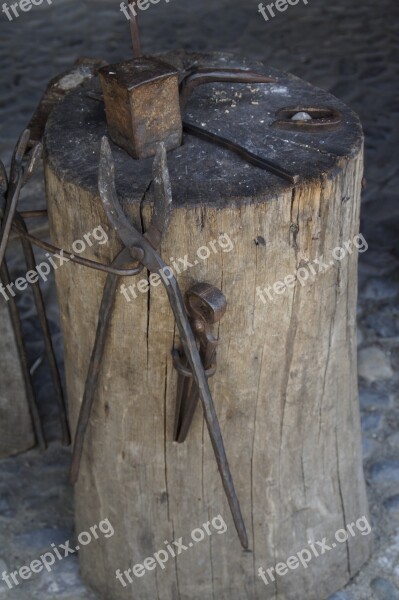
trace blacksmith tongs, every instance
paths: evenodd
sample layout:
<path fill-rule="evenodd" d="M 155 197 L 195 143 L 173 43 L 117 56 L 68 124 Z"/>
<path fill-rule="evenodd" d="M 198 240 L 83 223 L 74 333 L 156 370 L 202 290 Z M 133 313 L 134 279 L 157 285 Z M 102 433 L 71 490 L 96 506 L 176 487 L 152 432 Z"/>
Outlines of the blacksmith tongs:
<path fill-rule="evenodd" d="M 194 335 L 189 322 L 181 292 L 174 276 L 170 274 L 167 282 L 161 277 L 175 318 L 185 355 L 192 371 L 202 405 L 206 422 L 225 492 L 242 546 L 248 549 L 248 541 L 245 527 L 225 451 L 224 445 L 218 420 L 208 384 Z M 99 189 L 103 206 L 109 220 L 133 258 L 137 260 L 152 273 L 163 273 L 167 267 L 145 234 L 140 233 L 129 221 L 123 211 L 118 199 L 115 185 L 114 162 L 108 139 L 104 136 L 102 141 L 99 171 Z"/>

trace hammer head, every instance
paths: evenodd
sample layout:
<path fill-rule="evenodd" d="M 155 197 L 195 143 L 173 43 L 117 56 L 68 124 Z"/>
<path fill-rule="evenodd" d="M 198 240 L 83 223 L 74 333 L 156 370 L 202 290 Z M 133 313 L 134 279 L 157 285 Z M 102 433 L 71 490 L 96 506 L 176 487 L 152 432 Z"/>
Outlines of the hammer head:
<path fill-rule="evenodd" d="M 123 148 L 136 159 L 145 158 L 155 155 L 158 144 L 162 141 L 168 151 L 181 145 L 182 137 L 182 121 L 179 100 L 179 84 L 178 71 L 165 62 L 153 57 L 141 57 L 104 67 L 98 71 L 103 92 L 109 135 L 114 142 Z"/>

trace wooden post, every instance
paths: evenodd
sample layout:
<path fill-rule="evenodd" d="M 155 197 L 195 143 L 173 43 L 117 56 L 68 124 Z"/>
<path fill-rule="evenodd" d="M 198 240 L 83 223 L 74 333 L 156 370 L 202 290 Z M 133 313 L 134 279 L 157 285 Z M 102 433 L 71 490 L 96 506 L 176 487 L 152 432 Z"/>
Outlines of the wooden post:
<path fill-rule="evenodd" d="M 335 98 L 290 75 L 220 54 L 206 56 L 177 53 L 162 57 L 180 69 L 191 64 L 256 68 L 277 79 L 276 84 L 252 85 L 210 84 L 196 91 L 186 109 L 185 120 L 236 141 L 300 175 L 300 183 L 296 187 L 226 151 L 185 135 L 183 146 L 167 154 L 175 208 L 160 254 L 174 269 L 183 292 L 194 282 L 205 281 L 222 289 L 229 308 L 219 325 L 218 369 L 211 386 L 250 541 L 251 552 L 242 551 L 233 526 L 201 411 L 197 411 L 186 443 L 172 443 L 177 374 L 173 369 L 171 350 L 180 344 L 163 286 L 147 286 L 145 272 L 133 279 L 123 279 L 117 296 L 101 379 L 87 436 L 76 494 L 77 534 L 108 518 L 115 531 L 113 537 L 97 539 L 79 550 L 83 576 L 103 599 L 243 599 L 322 600 L 345 584 L 369 557 L 371 538 L 355 528 L 345 543 L 334 542 L 335 532 L 368 515 L 361 456 L 356 360 L 356 305 L 359 210 L 363 160 L 363 137 L 357 117 Z M 97 189 L 98 160 L 101 136 L 106 133 L 104 106 L 84 89 L 71 94 L 50 116 L 45 141 L 45 170 L 52 241 L 66 249 L 101 225 L 109 236 L 109 243 L 86 245 L 85 257 L 110 263 L 122 246 L 107 224 Z M 72 426 L 76 423 L 95 333 L 105 274 L 69 263 L 57 269 L 56 274 L 65 343 L 65 362 Z M 151 213 L 151 159 L 136 161 L 113 145 L 118 189 L 127 215 L 138 226 L 148 224 Z M 343 112 L 343 124 L 335 131 L 313 133 L 272 128 L 278 109 L 299 106 L 330 106 Z M 228 527 L 223 535 L 215 531 L 174 558 L 139 577 L 129 570 L 132 585 L 124 574 L 126 588 L 116 579 L 116 570 L 126 571 L 181 537 L 188 547 L 192 531 L 221 514 Z M 337 545 L 308 564 L 269 579 L 267 586 L 258 575 L 259 568 L 269 569 L 324 538 Z"/>

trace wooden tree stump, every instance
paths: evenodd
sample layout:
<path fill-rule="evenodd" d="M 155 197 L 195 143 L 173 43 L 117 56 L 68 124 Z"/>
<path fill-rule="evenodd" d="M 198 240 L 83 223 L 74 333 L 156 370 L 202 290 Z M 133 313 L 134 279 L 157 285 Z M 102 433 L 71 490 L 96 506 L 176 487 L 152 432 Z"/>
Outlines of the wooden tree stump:
<path fill-rule="evenodd" d="M 167 263 L 186 256 L 194 266 L 176 274 L 183 292 L 194 282 L 203 281 L 219 286 L 228 300 L 228 311 L 219 324 L 218 368 L 211 387 L 250 540 L 250 552 L 243 551 L 236 536 L 200 408 L 197 413 L 185 444 L 172 443 L 177 376 L 170 351 L 180 343 L 163 286 L 151 287 L 145 294 L 137 290 L 137 281 L 148 276 L 120 280 L 127 286 L 136 284 L 136 297 L 129 302 L 118 292 L 99 386 L 89 427 L 76 493 L 76 526 L 79 533 L 108 517 L 115 530 L 114 536 L 94 541 L 79 551 L 84 579 L 105 599 L 233 599 L 322 600 L 345 584 L 370 556 L 371 536 L 356 534 L 304 567 L 300 566 L 266 585 L 258 575 L 258 568 L 270 569 L 318 540 L 334 541 L 336 531 L 368 514 L 361 455 L 356 358 L 357 249 L 347 253 L 342 260 L 333 259 L 333 251 L 351 241 L 358 232 L 361 181 L 363 168 L 362 133 L 358 118 L 336 98 L 290 75 L 220 54 L 202 55 L 175 53 L 162 57 L 180 68 L 192 64 L 257 68 L 276 79 L 276 84 L 254 85 L 210 84 L 197 89 L 186 110 L 185 120 L 238 142 L 300 175 L 296 187 L 226 151 L 185 134 L 183 146 L 167 154 L 175 209 L 160 252 Z M 73 93 L 54 111 L 48 123 L 45 142 L 45 168 L 52 242 L 66 249 L 100 224 L 109 233 L 109 243 L 86 248 L 85 257 L 110 263 L 121 247 L 103 212 L 97 187 L 98 163 L 101 136 L 107 133 L 103 104 L 87 92 L 96 88 L 90 84 Z M 55 271 L 65 340 L 65 362 L 72 426 L 76 424 L 96 328 L 105 274 L 69 263 Z M 113 144 L 118 189 L 125 211 L 137 227 L 150 221 L 152 160 L 135 161 Z M 190 541 L 190 532 L 220 514 L 229 528 L 222 536 L 214 533 L 176 557 L 123 587 L 115 577 L 116 569 L 126 571 L 165 547 L 164 540 Z M 343 112 L 343 125 L 335 131 L 312 133 L 272 129 L 277 109 L 296 105 L 333 107 Z M 316 260 L 327 263 L 328 269 L 309 277 L 304 286 L 296 278 L 283 294 L 273 293 L 273 301 L 259 292 L 310 264 L 318 271 Z M 196 253 L 204 245 L 211 249 L 207 261 Z M 232 243 L 232 249 L 217 247 L 221 236 Z"/>

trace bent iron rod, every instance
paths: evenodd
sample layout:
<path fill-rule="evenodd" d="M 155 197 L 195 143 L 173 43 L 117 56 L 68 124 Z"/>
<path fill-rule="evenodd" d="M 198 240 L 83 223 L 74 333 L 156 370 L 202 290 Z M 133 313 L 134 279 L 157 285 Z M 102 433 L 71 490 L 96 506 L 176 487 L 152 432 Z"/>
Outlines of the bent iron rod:
<path fill-rule="evenodd" d="M 100 308 L 95 340 L 93 350 L 91 356 L 85 384 L 85 388 L 75 433 L 71 466 L 70 469 L 70 480 L 72 484 L 76 483 L 78 476 L 86 432 L 93 404 L 94 396 L 97 387 L 101 369 L 101 365 L 106 342 L 109 324 L 110 323 L 116 290 L 118 285 L 119 277 L 109 273 L 106 279 Z"/>
<path fill-rule="evenodd" d="M 104 272 L 122 276 L 131 276 L 137 274 L 136 268 L 130 269 L 119 268 L 108 265 L 73 255 L 73 254 L 66 250 L 53 245 L 38 238 L 24 231 L 18 223 L 13 222 L 13 229 L 21 236 L 28 240 L 34 245 L 51 253 L 56 255 L 60 252 L 62 256 L 66 256 L 68 260 L 86 267 Z"/>
<path fill-rule="evenodd" d="M 119 276 L 113 273 L 108 273 L 104 287 L 102 299 L 100 307 L 95 340 L 90 360 L 81 407 L 74 439 L 72 459 L 70 470 L 70 481 L 75 484 L 78 477 L 86 432 L 89 422 L 95 394 L 98 384 L 109 326 L 111 320 L 115 298 L 116 291 L 118 286 Z M 128 251 L 124 248 L 112 263 L 113 266 L 121 266 L 132 260 Z M 138 267 L 135 271 L 140 272 L 142 268 Z"/>
<path fill-rule="evenodd" d="M 228 83 L 240 83 L 244 84 L 257 83 L 275 83 L 276 80 L 268 76 L 251 70 L 239 68 L 211 68 L 195 67 L 189 71 L 179 84 L 180 107 L 182 112 L 196 87 L 204 84 L 221 82 Z"/>
<path fill-rule="evenodd" d="M 267 170 L 275 175 L 288 181 L 293 184 L 296 184 L 299 180 L 299 175 L 294 174 L 272 161 L 259 156 L 246 149 L 246 148 L 230 140 L 187 122 L 183 120 L 183 131 L 205 141 L 212 143 L 228 150 L 242 158 L 248 163 L 261 168 Z"/>
<path fill-rule="evenodd" d="M 54 389 L 58 406 L 58 411 L 62 434 L 62 441 L 64 445 L 70 445 L 70 434 L 63 391 L 62 388 L 61 379 L 56 360 L 43 298 L 39 283 L 32 285 L 32 289 L 38 317 L 44 340 L 46 355 L 50 369 Z M 36 261 L 30 241 L 21 236 L 21 242 L 26 264 L 29 271 L 34 271 L 36 267 Z M 15 212 L 15 219 L 26 232 L 26 226 L 21 216 Z"/>
<path fill-rule="evenodd" d="M 21 242 L 26 265 L 29 271 L 34 271 L 36 267 L 35 257 L 24 220 L 17 211 L 17 206 L 21 190 L 33 173 L 42 153 L 42 143 L 37 143 L 30 154 L 26 154 L 30 138 L 30 129 L 25 129 L 19 138 L 12 157 L 9 179 L 4 165 L 0 161 L 1 171 L 1 178 L 5 184 L 4 205 L 0 207 L 1 230 L 0 235 L 0 261 L 2 278 L 10 286 L 10 279 L 5 259 L 5 255 L 11 230 L 17 229 Z M 67 446 L 70 442 L 70 436 L 60 375 L 56 360 L 42 294 L 39 284 L 33 286 L 33 295 L 38 317 L 44 340 L 45 348 L 57 401 L 62 434 L 62 442 Z M 20 318 L 14 298 L 10 298 L 10 311 L 17 343 L 21 366 L 24 373 L 25 386 L 31 414 L 37 440 L 40 447 L 45 449 L 45 442 L 28 367 L 25 347 L 22 336 Z M 26 165 L 23 160 L 27 159 Z"/>

